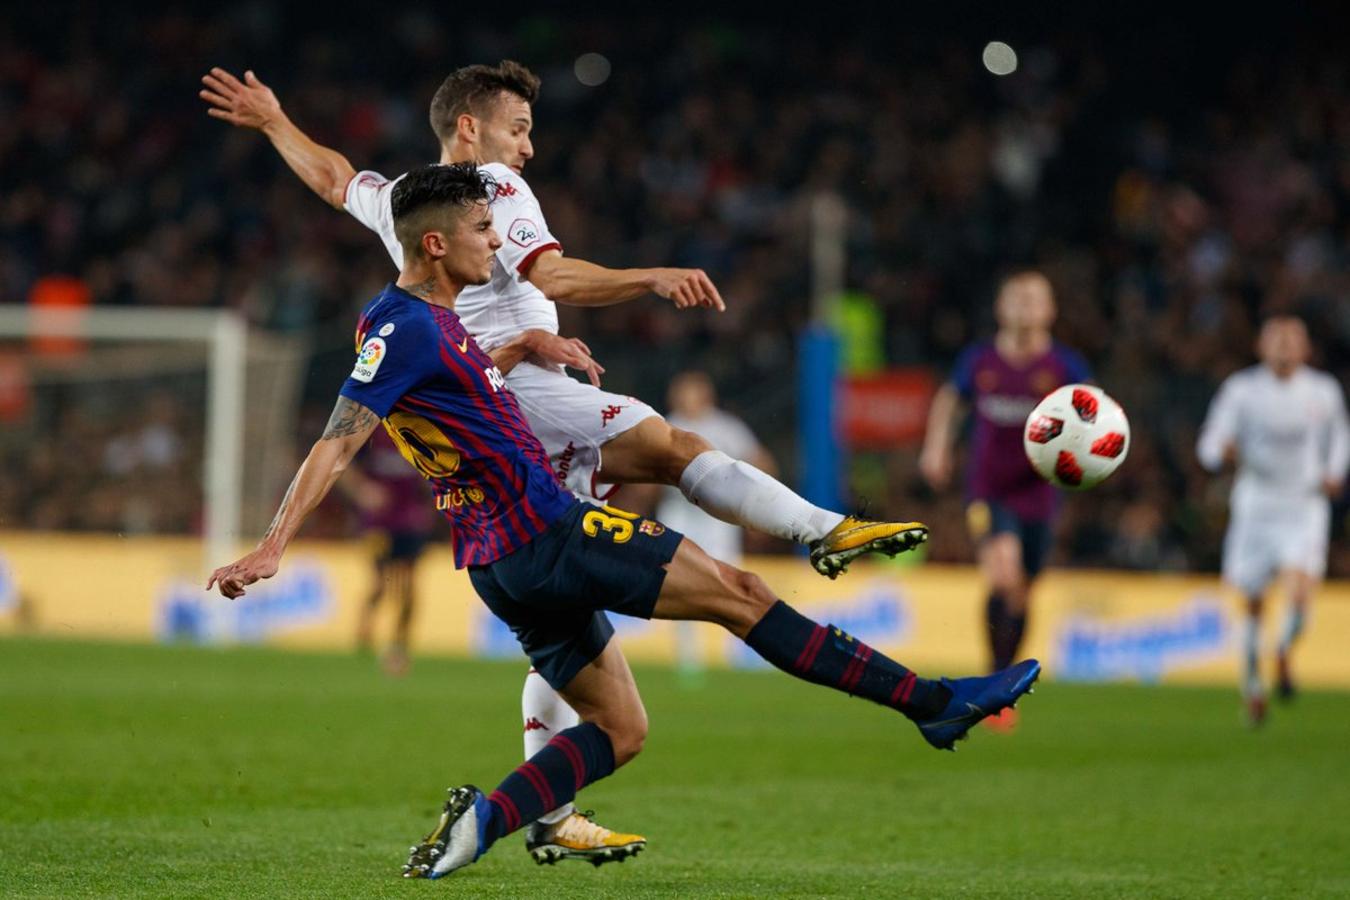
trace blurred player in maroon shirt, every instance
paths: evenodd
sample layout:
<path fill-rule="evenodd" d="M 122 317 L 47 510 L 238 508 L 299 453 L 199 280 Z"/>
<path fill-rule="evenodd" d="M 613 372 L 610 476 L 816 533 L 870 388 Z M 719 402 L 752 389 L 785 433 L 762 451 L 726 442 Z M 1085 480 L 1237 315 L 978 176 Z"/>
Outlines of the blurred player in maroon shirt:
<path fill-rule="evenodd" d="M 434 528 L 435 516 L 426 479 L 408 466 L 397 446 L 383 430 L 377 430 L 340 483 L 360 512 L 363 532 L 378 539 L 372 584 L 359 612 L 357 642 L 359 650 L 370 650 L 373 645 L 374 619 L 382 600 L 390 595 L 396 599 L 398 611 L 393 639 L 383 658 L 384 669 L 391 675 L 403 675 L 409 667 L 409 633 L 415 609 L 415 565 Z"/>
<path fill-rule="evenodd" d="M 934 490 L 943 490 L 951 480 L 958 427 L 967 406 L 972 412 L 965 493 L 969 529 L 978 546 L 978 562 L 990 588 L 986 610 L 992 670 L 1004 669 L 1016 655 L 1025 631 L 1031 584 L 1042 568 L 1052 546 L 1054 521 L 1059 503 L 1057 490 L 1033 471 L 1023 451 L 1023 427 L 1033 407 L 1047 394 L 1062 385 L 1090 380 L 1087 362 L 1076 352 L 1052 339 L 1056 308 L 1052 285 L 1040 271 L 1022 270 L 1002 279 L 994 308 L 998 327 L 994 339 L 972 344 L 959 356 L 950 379 L 939 391 L 933 403 L 919 468 Z M 1008 710 L 989 725 L 1012 727 L 1016 711 Z"/>

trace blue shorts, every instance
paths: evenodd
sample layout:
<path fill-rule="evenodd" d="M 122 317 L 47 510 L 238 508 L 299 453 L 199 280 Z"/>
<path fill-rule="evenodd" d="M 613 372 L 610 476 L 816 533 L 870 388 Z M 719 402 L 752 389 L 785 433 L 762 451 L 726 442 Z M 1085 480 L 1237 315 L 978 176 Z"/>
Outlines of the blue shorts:
<path fill-rule="evenodd" d="M 1028 580 L 1035 578 L 1043 568 L 1052 546 L 1053 536 L 1053 520 L 1026 520 L 996 501 L 977 499 L 967 505 L 967 522 L 972 538 L 978 542 L 999 534 L 1012 534 L 1018 537 L 1021 547 L 1023 569 Z"/>
<path fill-rule="evenodd" d="M 380 533 L 382 541 L 382 551 L 377 558 L 377 563 L 381 564 L 401 561 L 414 562 L 420 557 L 430 537 L 430 532 L 415 532 L 385 531 Z"/>
<path fill-rule="evenodd" d="M 671 560 L 684 536 L 655 521 L 608 507 L 599 508 L 579 502 L 544 532 L 512 553 L 488 565 L 468 567 L 473 587 L 490 610 L 511 628 L 542 678 L 559 691 L 604 650 L 614 630 L 604 611 L 612 611 L 649 620 L 666 575 L 665 565 Z"/>

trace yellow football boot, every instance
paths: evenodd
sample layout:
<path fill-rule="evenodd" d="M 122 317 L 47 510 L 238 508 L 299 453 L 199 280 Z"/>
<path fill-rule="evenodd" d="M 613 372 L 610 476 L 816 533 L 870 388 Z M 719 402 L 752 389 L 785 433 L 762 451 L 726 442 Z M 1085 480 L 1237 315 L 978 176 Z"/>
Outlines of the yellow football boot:
<path fill-rule="evenodd" d="M 876 552 L 892 557 L 900 553 L 914 549 L 928 539 L 929 529 L 924 523 L 914 522 L 899 523 L 867 520 L 848 515 L 842 522 L 821 539 L 810 544 L 810 561 L 816 571 L 833 579 L 846 570 L 849 563 L 860 555 Z"/>
<path fill-rule="evenodd" d="M 575 812 L 556 824 L 532 823 L 526 831 L 526 848 L 538 864 L 553 864 L 562 859 L 576 859 L 588 861 L 598 867 L 607 862 L 622 861 L 630 856 L 634 856 L 646 847 L 646 839 L 640 835 L 619 833 L 599 825 L 592 820 L 594 812 L 588 811 L 584 813 Z"/>

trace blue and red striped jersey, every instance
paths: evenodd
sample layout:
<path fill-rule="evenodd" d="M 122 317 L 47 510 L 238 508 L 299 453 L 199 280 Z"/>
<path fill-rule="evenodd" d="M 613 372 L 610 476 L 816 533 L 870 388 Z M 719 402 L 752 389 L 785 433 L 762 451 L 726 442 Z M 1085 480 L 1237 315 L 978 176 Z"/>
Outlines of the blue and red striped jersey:
<path fill-rule="evenodd" d="M 532 433 L 500 371 L 474 341 L 453 311 L 424 301 L 391 284 L 361 312 L 357 333 L 357 364 L 339 393 L 377 413 L 404 457 L 433 485 L 436 507 L 450 520 L 456 567 L 489 564 L 527 543 L 579 502 L 557 483 L 542 445 Z"/>

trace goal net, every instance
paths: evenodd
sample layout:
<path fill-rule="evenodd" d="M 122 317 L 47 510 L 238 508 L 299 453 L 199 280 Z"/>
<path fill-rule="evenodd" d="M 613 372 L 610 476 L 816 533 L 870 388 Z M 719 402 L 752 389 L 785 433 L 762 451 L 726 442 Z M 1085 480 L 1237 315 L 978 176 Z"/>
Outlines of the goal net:
<path fill-rule="evenodd" d="M 307 351 L 301 340 L 250 330 L 236 313 L 218 310 L 141 308 L 42 309 L 0 305 L 0 530 L 51 532 L 69 531 L 201 536 L 203 570 L 232 558 L 239 536 L 263 530 L 293 464 L 295 427 Z"/>

